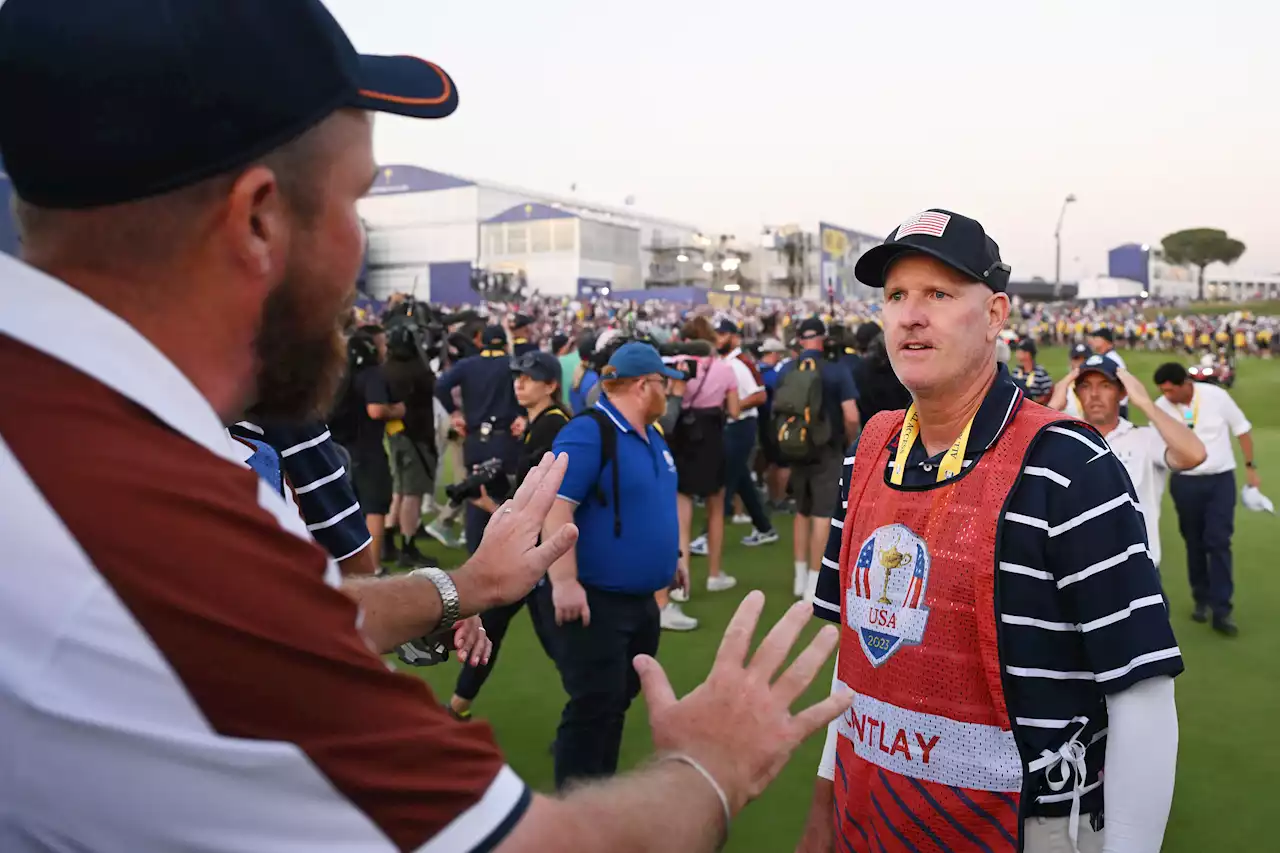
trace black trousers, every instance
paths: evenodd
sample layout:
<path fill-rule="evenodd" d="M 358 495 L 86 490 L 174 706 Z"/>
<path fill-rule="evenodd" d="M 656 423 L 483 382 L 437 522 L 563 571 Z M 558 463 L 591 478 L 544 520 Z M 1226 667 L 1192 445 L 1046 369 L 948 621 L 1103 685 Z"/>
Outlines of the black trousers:
<path fill-rule="evenodd" d="M 562 788 L 571 780 L 611 776 L 616 772 L 626 712 L 641 688 L 631 660 L 638 654 L 657 655 L 660 631 L 659 612 L 652 594 L 634 595 L 587 589 L 588 604 L 591 612 L 589 627 L 578 621 L 557 627 L 555 647 L 562 682 L 568 697 L 555 740 L 555 777 L 557 788 Z"/>
<path fill-rule="evenodd" d="M 726 501 L 730 503 L 735 494 L 741 496 L 744 507 L 751 518 L 755 529 L 761 532 L 769 532 L 774 528 L 764 509 L 758 490 L 751 479 L 750 460 L 756 442 L 758 427 L 756 417 L 726 424 L 725 431 L 726 479 Z"/>
<path fill-rule="evenodd" d="M 474 701 L 497 662 L 502 643 L 511 621 L 523 607 L 527 605 L 535 633 L 545 652 L 553 662 L 556 658 L 553 648 L 555 624 L 550 584 L 544 580 L 522 600 L 481 613 L 481 621 L 493 646 L 489 663 L 479 666 L 463 665 L 453 693 L 464 700 Z"/>
<path fill-rule="evenodd" d="M 1234 513 L 1236 501 L 1236 483 L 1233 471 L 1214 475 L 1194 476 L 1176 473 L 1171 476 L 1170 491 L 1177 513 L 1180 531 L 1186 547 L 1188 575 L 1194 601 L 1209 606 L 1216 617 L 1231 613 L 1234 588 L 1231 543 L 1234 527 Z"/>

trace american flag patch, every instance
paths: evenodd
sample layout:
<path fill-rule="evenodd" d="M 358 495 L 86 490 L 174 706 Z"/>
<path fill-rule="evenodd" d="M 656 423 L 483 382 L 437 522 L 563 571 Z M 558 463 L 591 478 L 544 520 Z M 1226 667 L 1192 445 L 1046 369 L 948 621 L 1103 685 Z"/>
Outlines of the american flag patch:
<path fill-rule="evenodd" d="M 950 215 L 933 211 L 924 211 L 907 219 L 899 226 L 894 239 L 898 240 L 910 235 L 921 234 L 934 237 L 942 237 L 945 230 L 950 220 Z"/>

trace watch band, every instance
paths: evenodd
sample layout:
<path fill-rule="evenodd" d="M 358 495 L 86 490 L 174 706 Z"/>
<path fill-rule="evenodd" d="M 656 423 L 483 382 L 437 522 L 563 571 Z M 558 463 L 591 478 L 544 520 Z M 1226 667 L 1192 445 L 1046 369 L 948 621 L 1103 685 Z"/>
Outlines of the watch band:
<path fill-rule="evenodd" d="M 456 587 L 449 574 L 438 568 L 427 567 L 417 569 L 409 573 L 410 575 L 421 576 L 431 581 L 438 590 L 442 603 L 442 617 L 436 631 L 445 631 L 453 627 L 460 617 L 460 600 Z"/>

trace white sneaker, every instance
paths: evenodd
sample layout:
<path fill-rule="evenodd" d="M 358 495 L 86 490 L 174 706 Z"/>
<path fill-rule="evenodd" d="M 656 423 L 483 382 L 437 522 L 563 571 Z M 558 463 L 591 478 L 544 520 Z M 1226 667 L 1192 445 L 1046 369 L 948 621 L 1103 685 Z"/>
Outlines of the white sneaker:
<path fill-rule="evenodd" d="M 689 600 L 689 594 L 682 588 L 678 588 L 670 590 L 669 595 L 670 600 L 680 603 L 687 603 Z"/>
<path fill-rule="evenodd" d="M 690 554 L 698 556 L 706 556 L 708 551 L 707 536 L 704 534 L 691 541 L 690 546 Z"/>
<path fill-rule="evenodd" d="M 809 571 L 803 600 L 808 603 L 812 603 L 816 596 L 816 588 L 819 576 L 819 572 L 811 569 Z"/>
<path fill-rule="evenodd" d="M 709 592 L 716 592 L 725 591 L 733 588 L 738 583 L 735 577 L 723 575 L 709 577 L 707 583 L 707 588 Z"/>
<path fill-rule="evenodd" d="M 660 610 L 660 625 L 663 630 L 676 631 L 692 631 L 698 627 L 698 620 L 683 613 L 681 607 L 674 603 L 670 603 Z"/>
<path fill-rule="evenodd" d="M 801 600 L 805 595 L 808 583 L 808 573 L 807 569 L 801 568 L 794 568 L 793 595 L 797 600 Z"/>
<path fill-rule="evenodd" d="M 752 523 L 751 517 L 746 514 L 737 514 L 732 517 L 730 523 L 734 525 L 744 525 Z"/>
<path fill-rule="evenodd" d="M 755 547 L 761 545 L 770 544 L 779 541 L 779 535 L 776 530 L 771 530 L 767 532 L 761 532 L 757 530 L 753 530 L 753 532 L 747 536 L 742 538 L 741 544 L 747 547 Z"/>

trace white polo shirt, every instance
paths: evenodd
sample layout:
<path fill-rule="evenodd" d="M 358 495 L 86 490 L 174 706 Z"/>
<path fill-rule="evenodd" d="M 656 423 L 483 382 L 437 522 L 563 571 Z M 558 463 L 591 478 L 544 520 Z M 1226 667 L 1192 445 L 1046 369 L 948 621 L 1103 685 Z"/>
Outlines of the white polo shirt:
<path fill-rule="evenodd" d="M 1182 473 L 1189 476 L 1205 476 L 1234 471 L 1237 466 L 1230 436 L 1239 436 L 1251 431 L 1251 424 L 1227 391 L 1214 384 L 1195 382 L 1192 404 L 1185 406 L 1175 404 L 1162 395 L 1155 403 L 1162 410 L 1191 427 L 1206 448 L 1207 458 L 1200 466 Z"/>
<path fill-rule="evenodd" d="M 741 348 L 736 348 L 724 358 L 733 369 L 736 381 L 736 388 L 740 400 L 744 400 L 750 396 L 765 390 L 763 385 L 757 381 L 751 369 L 741 358 Z M 751 418 L 757 418 L 759 413 L 759 407 L 744 410 L 739 418 L 728 418 L 729 422 L 735 422 Z"/>
<path fill-rule="evenodd" d="M 1138 427 L 1121 417 L 1116 428 L 1104 437 L 1115 456 L 1122 462 L 1133 484 L 1146 525 L 1149 552 L 1153 563 L 1158 567 L 1161 559 L 1159 516 L 1165 484 L 1165 477 L 1169 470 L 1166 458 L 1167 446 L 1159 432 L 1152 426 Z"/>

